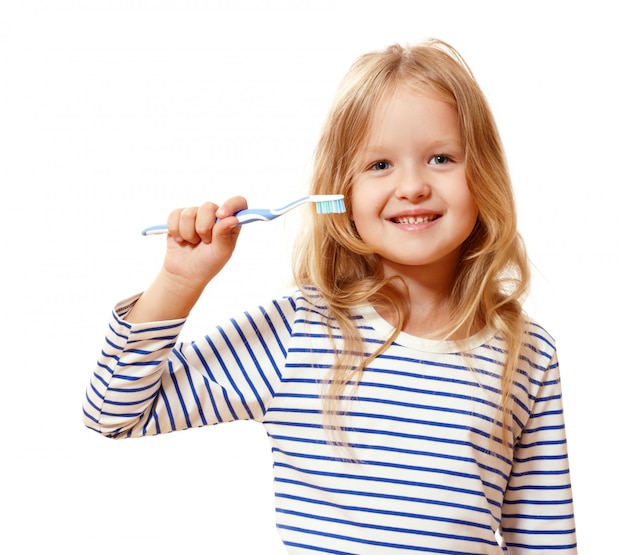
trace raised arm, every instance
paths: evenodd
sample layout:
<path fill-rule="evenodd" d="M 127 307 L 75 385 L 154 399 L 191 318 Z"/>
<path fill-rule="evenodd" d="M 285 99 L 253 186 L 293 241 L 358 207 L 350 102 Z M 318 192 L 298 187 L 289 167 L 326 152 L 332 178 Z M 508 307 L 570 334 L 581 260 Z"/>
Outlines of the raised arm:
<path fill-rule="evenodd" d="M 242 197 L 233 197 L 219 207 L 215 204 L 208 202 L 200 206 L 174 210 L 168 218 L 168 232 L 166 253 L 162 268 L 152 283 L 146 290 L 129 313 L 125 315 L 125 320 L 131 323 L 151 322 L 186 318 L 210 280 L 217 275 L 232 256 L 241 227 L 237 225 L 238 221 L 232 214 L 247 207 L 246 200 Z"/>
<path fill-rule="evenodd" d="M 128 437 L 146 435 L 218 422 L 227 413 L 227 419 L 254 418 L 263 413 L 265 403 L 272 394 L 271 387 L 260 394 L 240 394 L 242 382 L 272 382 L 262 374 L 265 369 L 252 361 L 262 360 L 264 355 L 260 355 L 238 368 L 228 368 L 228 378 L 219 377 L 220 359 L 224 346 L 217 348 L 226 332 L 234 352 L 260 344 L 265 315 L 254 313 L 261 323 L 247 329 L 245 334 L 221 327 L 210 342 L 203 341 L 201 350 L 195 344 L 177 345 L 178 337 L 186 318 L 208 283 L 223 267 L 232 255 L 240 230 L 237 219 L 229 215 L 247 206 L 244 197 L 234 197 L 219 207 L 210 202 L 198 207 L 173 210 L 168 219 L 167 248 L 162 268 L 149 288 L 141 295 L 119 304 L 115 309 L 103 347 L 84 399 L 84 421 L 87 426 L 109 437 Z"/>

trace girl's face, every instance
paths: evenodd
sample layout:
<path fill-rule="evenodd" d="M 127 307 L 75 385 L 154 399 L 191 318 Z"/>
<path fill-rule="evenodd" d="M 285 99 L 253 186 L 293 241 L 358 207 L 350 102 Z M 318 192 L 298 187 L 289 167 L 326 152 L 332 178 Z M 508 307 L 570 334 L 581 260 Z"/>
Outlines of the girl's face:
<path fill-rule="evenodd" d="M 456 267 L 461 244 L 467 239 L 474 227 L 478 212 L 465 178 L 465 158 L 458 117 L 455 109 L 450 105 L 427 94 L 422 94 L 401 85 L 388 99 L 382 101 L 374 115 L 371 130 L 360 153 L 352 191 L 352 217 L 362 240 L 381 257 L 386 273 L 409 275 L 416 270 L 427 269 L 451 277 Z"/>

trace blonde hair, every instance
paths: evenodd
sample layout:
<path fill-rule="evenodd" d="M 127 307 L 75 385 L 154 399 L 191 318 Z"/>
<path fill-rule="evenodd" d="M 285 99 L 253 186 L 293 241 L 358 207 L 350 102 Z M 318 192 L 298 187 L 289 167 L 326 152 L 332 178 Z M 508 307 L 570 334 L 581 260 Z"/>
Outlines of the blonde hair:
<path fill-rule="evenodd" d="M 442 41 L 431 40 L 411 47 L 393 45 L 382 51 L 365 54 L 354 63 L 341 84 L 317 145 L 310 194 L 345 194 L 347 213 L 314 218 L 307 222 L 310 227 L 295 251 L 294 276 L 301 289 L 313 284 L 323 298 L 328 311 L 329 323 L 339 326 L 344 340 L 343 349 L 336 348 L 336 362 L 329 376 L 324 408 L 326 426 L 335 432 L 342 444 L 340 402 L 346 395 L 346 386 L 358 384 L 363 368 L 393 341 L 407 321 L 410 310 L 406 291 L 401 280 L 384 278 L 378 256 L 361 240 L 351 220 L 351 190 L 357 156 L 367 137 L 373 114 L 379 103 L 402 84 L 425 90 L 457 109 L 466 158 L 466 178 L 478 209 L 477 222 L 470 236 L 463 245 L 451 296 L 453 311 L 451 320 L 442 333 L 449 338 L 461 330 L 476 330 L 485 325 L 497 331 L 507 346 L 507 358 L 503 372 L 499 404 L 502 416 L 501 431 L 491 437 L 506 444 L 510 442 L 512 387 L 524 336 L 522 301 L 529 284 L 530 271 L 523 243 L 517 230 L 515 202 L 503 148 L 491 110 L 471 71 L 456 50 Z M 370 302 L 383 303 L 394 310 L 396 333 L 375 352 L 366 357 L 362 339 L 351 315 L 353 306 Z"/>

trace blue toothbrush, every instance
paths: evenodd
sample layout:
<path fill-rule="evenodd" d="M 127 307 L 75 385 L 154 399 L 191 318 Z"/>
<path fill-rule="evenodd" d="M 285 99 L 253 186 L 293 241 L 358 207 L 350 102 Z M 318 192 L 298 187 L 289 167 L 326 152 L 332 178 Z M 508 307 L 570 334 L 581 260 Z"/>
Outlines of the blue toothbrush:
<path fill-rule="evenodd" d="M 279 208 L 269 209 L 246 209 L 233 214 L 239 221 L 239 225 L 243 225 L 249 223 L 257 221 L 269 221 L 274 219 L 303 204 L 311 202 L 315 203 L 316 211 L 319 214 L 344 213 L 346 209 L 343 195 L 309 195 Z M 167 225 L 163 224 L 149 227 L 142 231 L 142 235 L 151 235 L 167 233 Z"/>

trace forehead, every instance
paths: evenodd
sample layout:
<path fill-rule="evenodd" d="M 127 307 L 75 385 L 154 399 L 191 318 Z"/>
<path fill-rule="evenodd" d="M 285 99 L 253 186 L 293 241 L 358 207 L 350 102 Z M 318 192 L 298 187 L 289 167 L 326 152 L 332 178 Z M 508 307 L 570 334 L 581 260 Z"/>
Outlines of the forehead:
<path fill-rule="evenodd" d="M 379 139 L 407 138 L 412 135 L 432 138 L 438 136 L 460 139 L 459 117 L 455 106 L 443 100 L 430 90 L 423 88 L 418 88 L 401 85 L 383 96 L 372 111 L 365 140 L 366 144 Z"/>

